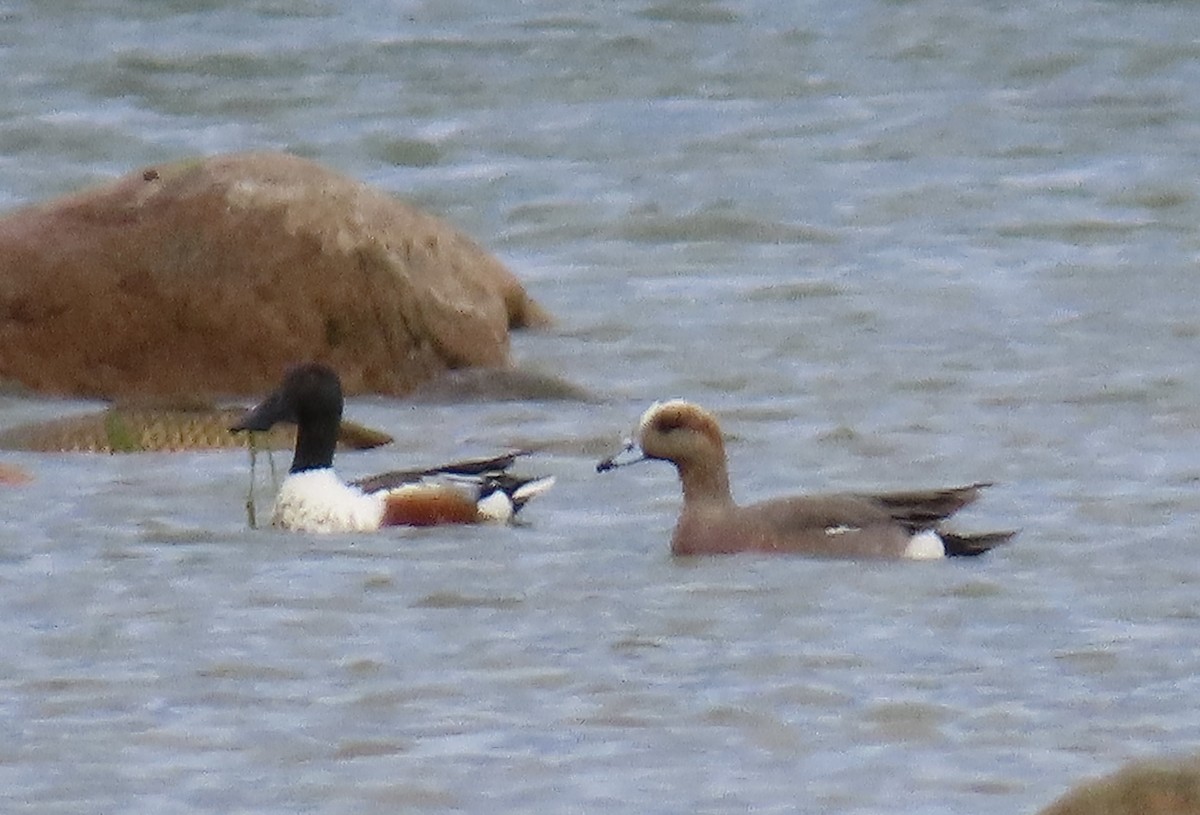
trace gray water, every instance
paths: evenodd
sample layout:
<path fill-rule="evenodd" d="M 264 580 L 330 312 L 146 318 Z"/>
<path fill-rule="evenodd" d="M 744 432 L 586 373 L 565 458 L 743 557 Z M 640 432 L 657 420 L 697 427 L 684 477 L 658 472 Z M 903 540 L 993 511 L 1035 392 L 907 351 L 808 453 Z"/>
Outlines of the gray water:
<path fill-rule="evenodd" d="M 6 3 L 0 25 L 0 204 L 15 208 L 152 163 L 194 154 L 269 147 L 310 157 L 444 215 L 503 258 L 559 320 L 556 329 L 515 338 L 518 363 L 591 389 L 598 401 L 415 406 L 376 398 L 352 401 L 348 416 L 396 434 L 393 448 L 341 458 L 345 476 L 537 443 L 550 448 L 528 466 L 560 478 L 515 529 L 443 529 L 322 538 L 249 530 L 245 517 L 248 462 L 242 453 L 115 457 L 5 455 L 37 478 L 0 496 L 0 810 L 60 813 L 614 812 L 1029 813 L 1080 780 L 1136 758 L 1199 748 L 1200 438 L 1200 274 L 1200 5 L 1174 2 L 609 2 L 152 2 Z M 746 557 L 673 562 L 666 549 L 680 494 L 669 467 L 651 464 L 599 477 L 591 470 L 652 399 L 684 395 L 716 410 L 728 431 L 735 492 L 744 501 L 790 491 L 998 482 L 960 525 L 1022 530 L 1012 546 L 970 563 L 871 564 Z M 3 398 L 0 425 L 83 410 L 84 404 Z M 269 502 L 269 478 L 259 469 L 258 501 Z"/>

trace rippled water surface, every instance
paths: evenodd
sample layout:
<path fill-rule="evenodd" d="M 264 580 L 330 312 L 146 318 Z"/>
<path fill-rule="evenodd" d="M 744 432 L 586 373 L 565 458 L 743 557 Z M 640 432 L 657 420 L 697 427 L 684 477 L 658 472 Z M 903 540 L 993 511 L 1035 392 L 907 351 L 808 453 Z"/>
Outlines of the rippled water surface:
<path fill-rule="evenodd" d="M 1030 813 L 1079 780 L 1140 756 L 1193 752 L 1200 741 L 1200 559 L 1198 182 L 1200 117 L 1200 6 L 1167 2 L 613 2 L 105 2 L 8 3 L 0 18 L 0 203 L 15 208 L 148 164 L 193 154 L 269 147 L 308 156 L 445 215 L 505 259 L 560 321 L 555 329 L 515 339 L 519 364 L 587 387 L 596 401 L 434 405 L 356 399 L 348 415 L 396 434 L 393 448 L 342 457 L 347 476 L 536 442 L 550 447 L 529 466 L 558 475 L 556 491 L 529 507 L 524 528 L 414 531 L 316 538 L 246 528 L 247 459 L 239 453 L 114 457 L 5 455 L 36 478 L 0 497 L 0 809 L 59 813 L 642 812 Z M 962 526 L 1022 529 L 1013 546 L 973 562 L 870 564 L 741 557 L 675 563 L 666 552 L 679 494 L 669 467 L 648 465 L 598 477 L 592 469 L 652 399 L 686 395 L 715 409 L 728 431 L 735 492 L 745 500 L 788 490 L 876 489 L 996 480 Z M 1 397 L 0 426 L 83 409 L 82 404 Z"/>

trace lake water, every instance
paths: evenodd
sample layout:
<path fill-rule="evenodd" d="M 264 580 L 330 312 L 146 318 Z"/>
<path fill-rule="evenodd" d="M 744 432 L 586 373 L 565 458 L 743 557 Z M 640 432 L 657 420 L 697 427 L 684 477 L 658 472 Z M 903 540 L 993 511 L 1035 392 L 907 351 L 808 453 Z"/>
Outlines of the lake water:
<path fill-rule="evenodd" d="M 1200 375 L 1200 5 L 1172 2 L 1003 3 L 937 0 L 426 2 L 104 0 L 6 4 L 0 17 L 0 204 L 15 208 L 152 163 L 195 154 L 267 147 L 303 154 L 446 216 L 504 259 L 559 320 L 556 329 L 515 338 L 518 363 L 590 389 L 597 401 L 435 405 L 354 399 L 347 416 L 396 434 L 394 447 L 341 458 L 345 476 L 537 443 L 550 446 L 527 467 L 559 476 L 557 489 L 528 508 L 524 528 L 413 530 L 320 538 L 247 529 L 248 459 L 241 453 L 113 457 L 5 455 L 37 478 L 0 499 L 0 810 L 54 813 L 684 813 L 1032 813 L 1078 781 L 1139 757 L 1200 749 Z M 654 398 L 689 397 L 717 411 L 728 433 L 735 492 L 743 501 L 783 492 L 998 482 L 959 522 L 964 528 L 1021 528 L 1012 546 L 975 561 L 868 564 L 752 556 L 673 562 L 666 547 L 680 498 L 671 468 L 651 464 L 599 477 L 592 470 Z M 3 397 L 0 426 L 77 411 L 86 405 Z"/>

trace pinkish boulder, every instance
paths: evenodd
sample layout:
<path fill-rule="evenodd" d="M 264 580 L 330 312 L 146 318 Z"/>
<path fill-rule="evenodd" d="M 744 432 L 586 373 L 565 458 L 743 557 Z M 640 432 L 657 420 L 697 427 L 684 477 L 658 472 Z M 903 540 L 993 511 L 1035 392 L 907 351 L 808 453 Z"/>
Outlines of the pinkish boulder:
<path fill-rule="evenodd" d="M 286 365 L 305 360 L 320 360 L 337 368 L 348 393 L 404 394 L 449 369 L 509 366 L 509 329 L 548 324 L 549 318 L 500 262 L 444 221 L 310 161 L 279 153 L 244 153 L 152 166 L 100 186 L 0 217 L 0 379 L 18 382 L 37 392 L 92 397 L 258 395 L 271 389 Z"/>

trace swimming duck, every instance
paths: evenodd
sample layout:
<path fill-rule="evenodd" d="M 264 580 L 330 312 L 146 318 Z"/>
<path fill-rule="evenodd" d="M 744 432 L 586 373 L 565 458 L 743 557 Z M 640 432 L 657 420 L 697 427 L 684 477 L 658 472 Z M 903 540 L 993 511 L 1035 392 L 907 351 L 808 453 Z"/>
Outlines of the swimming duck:
<path fill-rule="evenodd" d="M 1010 539 L 1014 531 L 963 535 L 940 528 L 943 521 L 976 499 L 986 483 L 941 489 L 874 494 L 837 494 L 785 497 L 740 507 L 732 498 L 722 433 L 715 417 L 709 411 L 681 399 L 653 404 L 641 417 L 635 438 L 620 451 L 596 464 L 600 472 L 644 460 L 664 460 L 675 464 L 682 484 L 684 503 L 670 543 L 675 555 L 723 554 L 750 551 L 806 554 L 819 557 L 928 559 L 978 555 Z"/>
<path fill-rule="evenodd" d="M 273 525 L 289 530 L 313 532 L 370 531 L 386 526 L 419 526 L 510 521 L 527 501 L 551 488 L 554 478 L 524 478 L 508 473 L 517 453 L 489 459 L 465 461 L 422 470 L 389 472 L 347 484 L 333 470 L 332 461 L 344 404 L 339 377 L 329 366 L 309 362 L 290 369 L 279 387 L 230 428 L 234 431 L 266 431 L 278 422 L 294 422 L 297 428 L 293 461 L 277 495 L 272 518 Z"/>

